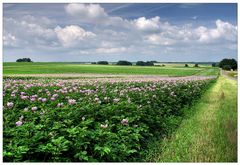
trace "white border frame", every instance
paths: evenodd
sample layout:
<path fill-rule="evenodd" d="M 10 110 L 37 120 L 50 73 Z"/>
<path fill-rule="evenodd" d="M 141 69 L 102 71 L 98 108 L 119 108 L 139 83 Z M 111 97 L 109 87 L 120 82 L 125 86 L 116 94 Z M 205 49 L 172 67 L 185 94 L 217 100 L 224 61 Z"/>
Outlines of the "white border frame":
<path fill-rule="evenodd" d="M 239 1 L 237 0 L 194 0 L 196 1 L 188 0 L 183 0 L 185 1 L 177 0 L 68 0 L 70 1 L 64 0 L 2 0 L 0 3 L 0 11 L 1 15 L 0 22 L 1 23 L 0 30 L 0 36 L 3 37 L 3 4 L 6 3 L 236 3 L 238 4 L 237 19 L 237 23 L 239 29 L 239 20 L 240 16 L 239 11 Z M 0 53 L 0 60 L 1 64 L 0 67 L 1 72 L 0 77 L 1 78 L 0 87 L 1 94 L 0 99 L 1 104 L 0 107 L 1 112 L 0 115 L 0 133 L 1 137 L 0 144 L 1 148 L 0 153 L 0 164 L 4 164 L 2 155 L 3 151 L 3 132 L 2 134 L 3 129 L 3 125 L 2 121 L 3 117 L 3 109 L 2 111 L 3 105 L 3 98 L 2 93 L 3 91 L 2 86 L 3 70 L 2 64 L 3 66 L 3 42 L 1 38 L 0 42 L 1 46 Z M 239 82 L 239 78 L 238 80 L 238 130 L 239 132 L 240 125 L 239 118 L 240 120 L 239 106 L 240 95 Z M 238 163 L 239 161 L 239 141 L 240 139 L 238 135 L 238 137 Z M 26 163 L 28 164 L 32 165 L 31 164 L 35 165 L 36 164 L 43 164 L 41 163 Z M 162 163 L 165 164 L 175 164 L 173 163 Z M 207 165 L 213 163 L 203 163 Z M 238 48 L 240 48 L 240 46 L 239 42 L 238 43 Z M 62 163 L 53 163 L 56 164 L 64 164 Z M 239 51 L 237 48 L 237 53 L 238 55 Z M 238 71 L 238 79 L 240 75 Z M 25 163 L 17 163 L 21 165 Z M 94 163 L 86 163 L 89 164 L 96 164 Z M 147 164 L 145 163 L 137 163 L 140 164 Z M 238 41 L 239 41 L 239 38 L 240 38 L 238 34 Z M 134 163 L 127 163 L 130 164 L 136 164 Z M 237 163 L 230 163 L 233 164 L 239 164 Z M 178 163 L 181 164 L 186 164 L 184 163 Z M 80 163 L 83 164 L 87 164 L 85 163 Z M 194 164 L 192 163 L 187 163 L 190 164 Z M 229 164 L 227 163 L 222 163 L 225 164 Z M 238 58 L 239 60 L 239 55 Z M 69 163 L 72 164 L 74 163 Z"/>

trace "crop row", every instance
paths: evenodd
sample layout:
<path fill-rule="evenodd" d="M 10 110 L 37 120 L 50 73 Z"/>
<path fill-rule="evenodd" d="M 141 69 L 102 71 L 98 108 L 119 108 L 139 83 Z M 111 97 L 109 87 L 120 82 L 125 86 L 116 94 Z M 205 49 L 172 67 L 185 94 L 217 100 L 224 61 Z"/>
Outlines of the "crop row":
<path fill-rule="evenodd" d="M 70 80 L 23 80 L 5 79 L 3 89 L 3 154 L 5 162 L 18 162 L 22 161 L 41 162 L 51 161 L 72 162 L 79 162 L 86 161 L 90 162 L 129 161 L 140 161 L 149 140 L 154 137 L 161 137 L 166 135 L 173 130 L 179 123 L 184 115 L 184 107 L 192 104 L 194 100 L 198 99 L 207 87 L 214 79 L 203 78 L 199 80 L 178 80 L 138 82 L 91 82 L 83 84 Z"/>

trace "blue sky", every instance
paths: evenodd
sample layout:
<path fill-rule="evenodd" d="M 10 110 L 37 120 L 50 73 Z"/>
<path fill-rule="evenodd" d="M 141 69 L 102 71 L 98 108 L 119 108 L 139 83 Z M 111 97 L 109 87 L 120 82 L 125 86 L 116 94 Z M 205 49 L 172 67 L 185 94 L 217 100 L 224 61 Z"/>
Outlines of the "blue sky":
<path fill-rule="evenodd" d="M 144 4 L 3 4 L 3 55 L 4 61 L 16 61 L 17 58 L 28 57 L 35 61 L 60 61 L 64 62 L 81 61 L 94 61 L 105 60 L 109 61 L 128 60 L 130 61 L 147 60 L 167 61 L 172 62 L 177 61 L 181 62 L 186 61 L 219 61 L 223 58 L 233 58 L 237 59 L 237 4 L 196 4 L 159 3 L 151 4 Z"/>

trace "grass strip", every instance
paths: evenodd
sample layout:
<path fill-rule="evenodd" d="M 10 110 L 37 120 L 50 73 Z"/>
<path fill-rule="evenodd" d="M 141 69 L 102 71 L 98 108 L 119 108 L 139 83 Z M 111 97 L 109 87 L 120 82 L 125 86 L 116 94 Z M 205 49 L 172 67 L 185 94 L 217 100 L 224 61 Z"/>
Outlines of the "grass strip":
<path fill-rule="evenodd" d="M 226 78 L 222 76 L 220 76 L 216 83 L 208 90 L 206 92 L 203 96 L 190 110 L 188 116 L 172 136 L 164 139 L 160 141 L 156 141 L 150 144 L 150 150 L 148 151 L 146 161 L 151 162 L 237 162 L 237 82 Z"/>

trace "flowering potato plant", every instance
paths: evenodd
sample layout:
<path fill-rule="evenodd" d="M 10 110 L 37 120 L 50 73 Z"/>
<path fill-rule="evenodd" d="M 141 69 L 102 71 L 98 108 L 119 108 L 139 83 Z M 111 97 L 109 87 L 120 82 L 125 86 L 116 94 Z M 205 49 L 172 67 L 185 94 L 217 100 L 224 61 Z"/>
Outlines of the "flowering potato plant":
<path fill-rule="evenodd" d="M 205 77 L 197 78 L 193 78 L 187 79 L 177 79 L 138 81 L 88 81 L 72 80 L 50 79 L 30 79 L 26 80 L 18 79 L 4 79 L 3 94 L 3 158 L 5 162 L 97 162 L 110 162 L 141 161 L 141 157 L 147 145 L 147 141 L 153 137 L 167 135 L 179 122 L 184 114 L 183 107 L 189 105 L 201 95 L 207 87 L 215 79 Z"/>

